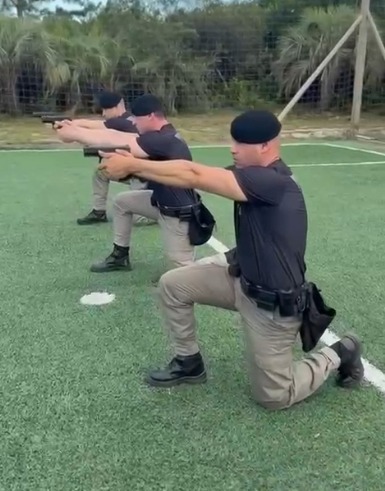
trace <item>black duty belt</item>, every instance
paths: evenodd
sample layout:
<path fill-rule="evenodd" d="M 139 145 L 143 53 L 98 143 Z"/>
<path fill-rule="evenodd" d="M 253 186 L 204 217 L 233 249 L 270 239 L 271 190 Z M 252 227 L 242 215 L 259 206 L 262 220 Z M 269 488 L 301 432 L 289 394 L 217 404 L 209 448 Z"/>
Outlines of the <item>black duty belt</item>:
<path fill-rule="evenodd" d="M 254 300 L 258 307 L 264 310 L 274 312 L 277 308 L 282 317 L 289 317 L 297 315 L 301 311 L 302 293 L 303 288 L 299 287 L 288 291 L 273 290 L 269 290 L 251 283 L 242 276 L 241 276 L 240 281 L 242 289 L 247 296 L 253 300 Z"/>
<path fill-rule="evenodd" d="M 177 218 L 181 221 L 190 221 L 193 216 L 195 211 L 199 208 L 201 204 L 200 202 L 195 204 L 181 207 L 172 207 L 160 205 L 159 203 L 155 202 L 154 204 L 159 210 L 161 214 L 168 217 Z"/>

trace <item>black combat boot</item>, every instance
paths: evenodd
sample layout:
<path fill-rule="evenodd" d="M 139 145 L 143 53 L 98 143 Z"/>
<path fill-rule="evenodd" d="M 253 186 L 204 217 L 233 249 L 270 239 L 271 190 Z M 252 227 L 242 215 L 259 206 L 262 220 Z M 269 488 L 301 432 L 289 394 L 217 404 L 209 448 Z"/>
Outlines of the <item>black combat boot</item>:
<path fill-rule="evenodd" d="M 350 334 L 345 336 L 338 342 L 330 346 L 338 355 L 341 359 L 341 363 L 338 371 L 337 380 L 337 384 L 345 388 L 354 388 L 360 385 L 364 377 L 364 367 L 361 359 L 362 345 L 360 341 L 356 336 Z"/>
<path fill-rule="evenodd" d="M 95 210 L 93 209 L 88 215 L 82 218 L 77 219 L 77 223 L 80 225 L 90 225 L 100 223 L 104 223 L 108 222 L 107 216 L 105 210 Z"/>
<path fill-rule="evenodd" d="M 154 370 L 147 376 L 147 383 L 152 386 L 157 387 L 162 387 L 166 388 L 171 387 L 185 383 L 192 384 L 197 384 L 206 382 L 207 378 L 205 368 L 201 354 L 199 353 L 189 356 L 177 356 L 173 358 L 166 368 L 158 370 Z"/>
<path fill-rule="evenodd" d="M 93 272 L 101 273 L 105 272 L 118 271 L 131 271 L 132 268 L 130 263 L 129 256 L 129 247 L 124 247 L 118 246 L 114 243 L 114 249 L 112 253 L 102 262 L 93 264 L 90 269 Z"/>

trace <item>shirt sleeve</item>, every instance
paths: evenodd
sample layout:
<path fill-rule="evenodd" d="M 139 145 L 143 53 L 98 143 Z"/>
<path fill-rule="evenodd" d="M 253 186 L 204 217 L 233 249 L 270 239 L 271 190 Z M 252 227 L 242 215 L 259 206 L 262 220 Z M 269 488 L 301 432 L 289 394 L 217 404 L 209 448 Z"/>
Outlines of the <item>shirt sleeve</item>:
<path fill-rule="evenodd" d="M 150 132 L 140 135 L 137 139 L 137 143 L 142 149 L 145 153 L 153 158 L 158 158 L 167 159 L 170 154 L 170 148 L 173 144 L 173 137 L 171 138 L 165 135 L 161 134 L 157 132 Z"/>
<path fill-rule="evenodd" d="M 132 121 L 128 119 L 124 118 L 112 118 L 110 119 L 105 121 L 104 123 L 106 128 L 111 129 L 118 131 L 130 133 L 137 133 L 137 131 L 136 127 Z"/>
<path fill-rule="evenodd" d="M 283 195 L 285 189 L 287 176 L 280 174 L 274 169 L 252 166 L 244 168 L 234 168 L 232 171 L 236 179 L 238 184 L 249 202 L 256 203 L 267 204 L 275 206 L 279 204 Z"/>

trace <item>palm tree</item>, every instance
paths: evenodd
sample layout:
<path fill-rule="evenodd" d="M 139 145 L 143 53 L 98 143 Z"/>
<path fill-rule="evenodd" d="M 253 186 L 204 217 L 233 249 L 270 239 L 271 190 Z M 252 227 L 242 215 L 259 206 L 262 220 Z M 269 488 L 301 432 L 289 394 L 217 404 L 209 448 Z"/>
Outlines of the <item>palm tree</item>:
<path fill-rule="evenodd" d="M 100 47 L 100 54 L 102 58 L 108 61 L 107 65 L 100 72 L 99 82 L 107 89 L 112 90 L 121 91 L 124 87 L 131 79 L 131 69 L 135 62 L 134 51 L 126 36 L 124 27 L 120 30 L 114 33 L 114 37 L 110 36 L 106 31 L 103 24 L 100 19 L 96 19 L 88 24 L 87 33 L 94 39 L 98 39 Z"/>
<path fill-rule="evenodd" d="M 18 80 L 25 69 L 30 70 L 31 73 L 42 73 L 51 74 L 55 73 L 57 62 L 57 52 L 55 48 L 54 40 L 41 26 L 39 22 L 29 19 L 25 19 L 0 17 L 0 104 L 3 110 L 12 114 L 19 112 L 19 103 L 17 91 L 17 86 Z M 59 83 L 60 76 L 56 74 L 56 80 L 51 82 Z"/>
<path fill-rule="evenodd" d="M 200 103 L 204 106 L 208 99 L 208 90 L 207 83 L 210 72 L 210 67 L 213 60 L 208 57 L 194 56 L 188 42 L 197 35 L 193 29 L 187 28 L 180 23 L 175 22 L 171 23 L 152 22 L 142 27 L 135 38 L 139 47 L 135 51 L 135 57 L 138 61 L 132 67 L 133 74 L 146 91 L 154 92 L 162 98 L 169 112 L 174 114 L 177 110 L 178 97 L 182 95 L 190 98 L 190 107 L 197 107 Z"/>
<path fill-rule="evenodd" d="M 82 103 L 83 87 L 92 86 L 95 82 L 102 83 L 107 81 L 108 88 L 115 88 L 116 64 L 120 61 L 121 52 L 120 47 L 116 41 L 106 37 L 97 29 L 70 19 L 48 18 L 43 22 L 43 27 L 50 32 L 55 46 L 56 56 L 55 70 L 45 72 L 45 78 L 51 95 L 59 91 L 66 96 L 65 106 L 72 105 L 72 109 L 76 110 Z"/>
<path fill-rule="evenodd" d="M 299 25 L 290 28 L 280 40 L 278 48 L 279 57 L 274 67 L 278 76 L 282 95 L 288 98 L 297 90 L 319 65 L 354 21 L 357 15 L 354 10 L 346 6 L 340 6 L 327 9 L 305 9 Z M 319 103 L 321 111 L 330 108 L 336 95 L 340 92 L 345 101 L 351 100 L 355 60 L 357 35 L 352 35 L 326 68 L 319 79 Z M 367 91 L 378 90 L 384 80 L 385 74 L 385 63 L 374 38 L 373 34 L 370 29 L 368 39 L 367 61 L 365 73 L 365 87 Z M 381 21 L 377 24 L 381 27 Z"/>
<path fill-rule="evenodd" d="M 332 49 L 354 21 L 356 17 L 356 11 L 346 6 L 340 6 L 327 9 L 306 9 L 298 25 L 290 28 L 281 38 L 278 45 L 279 58 L 275 64 L 275 68 L 281 88 L 281 94 L 288 98 L 301 87 L 304 82 L 315 70 Z M 336 55 L 324 71 L 320 77 L 320 108 L 325 109 L 331 106 L 337 82 L 343 74 L 351 75 L 352 67 L 354 62 L 355 36 L 352 36 L 345 45 Z"/>

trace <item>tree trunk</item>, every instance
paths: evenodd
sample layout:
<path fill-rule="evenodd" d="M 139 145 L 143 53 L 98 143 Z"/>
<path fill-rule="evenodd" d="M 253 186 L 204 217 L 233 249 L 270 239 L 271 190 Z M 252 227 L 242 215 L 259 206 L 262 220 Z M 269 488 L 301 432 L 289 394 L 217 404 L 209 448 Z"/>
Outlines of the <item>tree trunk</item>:
<path fill-rule="evenodd" d="M 25 1 L 26 0 L 16 0 L 16 5 L 15 5 L 17 13 L 17 16 L 18 18 L 22 18 L 24 13 Z"/>
<path fill-rule="evenodd" d="M 11 115 L 15 115 L 19 113 L 19 104 L 16 86 L 17 84 L 17 76 L 14 69 L 11 68 L 5 76 L 6 78 L 4 85 L 5 87 L 4 102 L 4 106 L 7 113 Z"/>
<path fill-rule="evenodd" d="M 330 109 L 334 96 L 334 91 L 337 79 L 337 71 L 333 66 L 333 70 L 326 68 L 323 77 L 324 77 L 321 81 L 320 107 L 320 111 L 325 111 Z"/>

